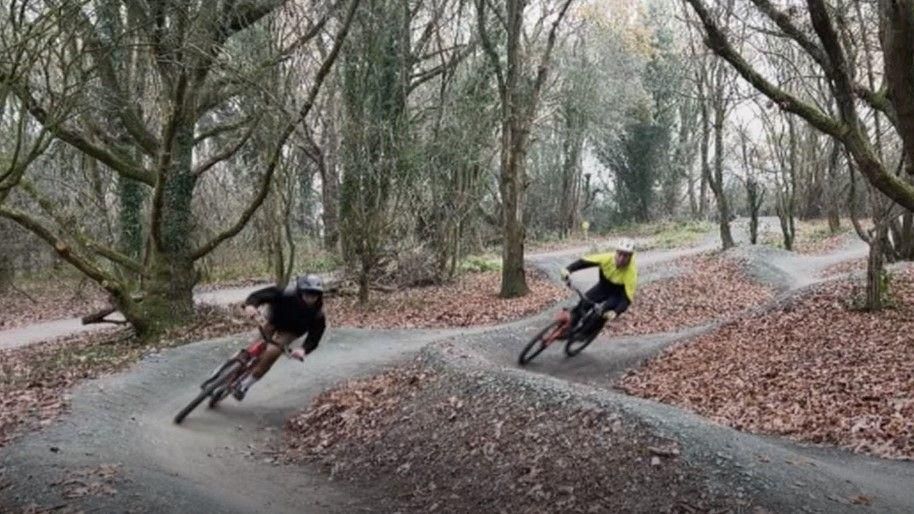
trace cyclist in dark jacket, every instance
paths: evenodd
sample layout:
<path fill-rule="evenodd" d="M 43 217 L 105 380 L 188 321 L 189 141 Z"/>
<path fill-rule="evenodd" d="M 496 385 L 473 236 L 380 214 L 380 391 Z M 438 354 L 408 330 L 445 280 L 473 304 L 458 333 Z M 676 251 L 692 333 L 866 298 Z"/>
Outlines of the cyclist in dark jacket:
<path fill-rule="evenodd" d="M 269 339 L 267 347 L 251 374 L 240 383 L 233 393 L 236 399 L 242 400 L 250 387 L 259 379 L 266 374 L 287 346 L 303 335 L 307 334 L 301 348 L 293 351 L 291 357 L 301 360 L 318 346 L 326 327 L 326 321 L 323 311 L 323 283 L 319 276 L 307 275 L 296 279 L 292 287 L 284 290 L 274 286 L 258 290 L 249 295 L 244 304 L 246 314 L 259 321 Z M 266 306 L 265 314 L 260 313 L 261 306 Z"/>

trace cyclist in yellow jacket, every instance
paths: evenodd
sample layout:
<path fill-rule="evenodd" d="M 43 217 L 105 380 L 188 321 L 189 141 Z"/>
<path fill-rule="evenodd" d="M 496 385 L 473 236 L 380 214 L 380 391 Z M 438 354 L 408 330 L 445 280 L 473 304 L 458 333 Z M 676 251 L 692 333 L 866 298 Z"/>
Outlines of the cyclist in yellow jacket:
<path fill-rule="evenodd" d="M 595 334 L 602 330 L 606 320 L 618 316 L 628 308 L 633 301 L 637 284 L 637 266 L 634 255 L 635 251 L 634 241 L 624 238 L 614 252 L 585 256 L 569 265 L 561 271 L 562 278 L 567 281 L 573 272 L 592 267 L 599 267 L 599 279 L 597 284 L 586 292 L 585 296 L 597 305 L 595 307 L 601 316 L 598 324 L 588 328 L 588 332 Z M 572 318 L 570 326 L 574 327 L 584 312 L 584 307 L 579 303 L 571 312 Z"/>

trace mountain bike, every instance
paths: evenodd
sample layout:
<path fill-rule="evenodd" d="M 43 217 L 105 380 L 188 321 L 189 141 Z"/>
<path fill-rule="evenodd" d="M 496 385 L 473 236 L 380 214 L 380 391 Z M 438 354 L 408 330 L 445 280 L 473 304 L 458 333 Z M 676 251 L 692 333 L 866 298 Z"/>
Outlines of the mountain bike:
<path fill-rule="evenodd" d="M 224 363 L 215 369 L 211 374 L 201 385 L 199 394 L 175 416 L 174 422 L 179 425 L 200 403 L 209 398 L 208 408 L 214 408 L 232 392 L 236 386 L 254 370 L 261 356 L 269 344 L 275 344 L 265 332 L 262 326 L 258 326 L 260 337 L 236 353 Z M 284 345 L 284 352 L 290 359 L 292 354 L 291 345 Z"/>
<path fill-rule="evenodd" d="M 565 354 L 570 357 L 576 356 L 592 342 L 600 332 L 597 328 L 598 324 L 602 323 L 601 318 L 603 313 L 598 304 L 590 300 L 575 286 L 568 284 L 569 288 L 575 292 L 579 298 L 584 312 L 575 325 L 571 327 L 572 319 L 571 312 L 565 308 L 561 309 L 552 322 L 533 337 L 524 348 L 518 359 L 519 365 L 524 366 L 530 362 L 554 342 L 565 340 Z"/>

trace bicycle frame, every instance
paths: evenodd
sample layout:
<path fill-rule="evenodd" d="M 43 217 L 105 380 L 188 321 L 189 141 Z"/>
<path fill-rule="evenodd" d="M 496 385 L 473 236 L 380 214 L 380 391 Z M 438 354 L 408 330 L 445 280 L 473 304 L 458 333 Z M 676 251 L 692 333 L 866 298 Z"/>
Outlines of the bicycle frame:
<path fill-rule="evenodd" d="M 278 344 L 271 340 L 262 327 L 258 326 L 261 338 L 256 339 L 245 348 L 240 350 L 212 373 L 210 377 L 204 382 L 204 386 L 211 380 L 216 378 L 229 366 L 236 362 L 242 366 L 227 383 L 223 389 L 229 392 L 241 380 L 251 373 L 256 366 L 261 356 L 269 344 Z M 291 345 L 283 345 L 283 353 L 290 359 L 292 352 Z"/>
<path fill-rule="evenodd" d="M 179 424 L 202 402 L 209 396 L 210 408 L 216 407 L 237 385 L 239 381 L 250 374 L 257 365 L 266 349 L 268 344 L 275 344 L 261 326 L 259 327 L 261 338 L 255 340 L 246 347 L 241 349 L 213 372 L 201 386 L 201 390 L 196 397 L 175 416 L 174 423 Z M 283 350 L 287 357 L 291 357 L 292 352 L 291 345 L 283 345 Z"/>
<path fill-rule="evenodd" d="M 562 322 L 543 340 L 547 346 L 559 339 L 562 334 L 566 333 L 570 327 L 571 317 L 569 310 L 563 308 L 556 314 L 556 320 Z M 592 309 L 595 303 L 588 299 L 585 294 L 578 288 L 569 282 L 566 284 L 568 288 L 575 292 L 584 306 L 588 310 Z"/>

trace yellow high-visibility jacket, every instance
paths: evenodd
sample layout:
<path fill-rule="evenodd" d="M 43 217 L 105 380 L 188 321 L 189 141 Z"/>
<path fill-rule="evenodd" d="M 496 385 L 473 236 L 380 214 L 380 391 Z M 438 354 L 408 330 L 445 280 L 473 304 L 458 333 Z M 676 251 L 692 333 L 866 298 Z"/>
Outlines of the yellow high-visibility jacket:
<path fill-rule="evenodd" d="M 615 252 L 596 254 L 582 257 L 583 261 L 595 264 L 599 267 L 601 280 L 605 280 L 613 284 L 624 286 L 625 292 L 629 302 L 633 302 L 637 286 L 638 274 L 637 269 L 636 258 L 633 254 L 628 264 L 622 268 L 618 268 L 615 263 Z"/>

